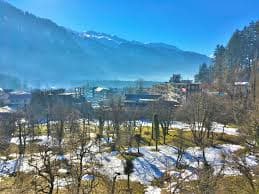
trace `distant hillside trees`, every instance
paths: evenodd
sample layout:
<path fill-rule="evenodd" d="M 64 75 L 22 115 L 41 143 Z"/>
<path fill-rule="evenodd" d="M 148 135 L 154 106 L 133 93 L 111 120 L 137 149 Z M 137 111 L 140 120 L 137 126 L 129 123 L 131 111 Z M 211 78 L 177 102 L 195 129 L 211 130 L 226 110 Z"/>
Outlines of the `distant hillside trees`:
<path fill-rule="evenodd" d="M 195 77 L 197 81 L 204 83 L 208 83 L 212 82 L 216 84 L 220 90 L 224 87 L 226 83 L 233 83 L 237 81 L 248 81 L 250 80 L 253 67 L 255 60 L 258 59 L 259 39 L 259 21 L 256 22 L 252 22 L 246 27 L 242 30 L 236 30 L 225 47 L 222 45 L 217 45 L 214 53 L 212 65 L 208 66 L 205 64 L 201 65 L 198 73 Z"/>

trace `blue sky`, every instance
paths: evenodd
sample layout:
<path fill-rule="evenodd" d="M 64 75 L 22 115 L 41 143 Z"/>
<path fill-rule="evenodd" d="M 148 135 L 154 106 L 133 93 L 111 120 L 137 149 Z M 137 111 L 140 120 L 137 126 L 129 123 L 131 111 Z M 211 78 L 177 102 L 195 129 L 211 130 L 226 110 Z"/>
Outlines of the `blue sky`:
<path fill-rule="evenodd" d="M 17 7 L 41 17 L 49 18 L 58 24 L 78 31 L 83 31 L 92 30 L 116 35 L 129 40 L 137 40 L 143 42 L 162 42 L 171 44 L 185 50 L 196 51 L 208 55 L 212 54 L 217 43 L 226 44 L 231 35 L 236 28 L 240 29 L 251 21 L 259 19 L 259 0 L 164 0 L 6 0 Z"/>

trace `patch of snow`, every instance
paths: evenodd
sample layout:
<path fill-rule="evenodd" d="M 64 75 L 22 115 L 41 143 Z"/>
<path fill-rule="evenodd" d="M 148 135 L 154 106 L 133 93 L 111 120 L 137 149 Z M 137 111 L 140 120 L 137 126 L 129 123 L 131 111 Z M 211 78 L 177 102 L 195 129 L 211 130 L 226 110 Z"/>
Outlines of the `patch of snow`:
<path fill-rule="evenodd" d="M 68 170 L 66 169 L 59 169 L 58 172 L 60 174 L 64 174 L 68 173 Z"/>
<path fill-rule="evenodd" d="M 70 179 L 60 178 L 56 178 L 54 182 L 54 187 L 56 188 L 60 188 L 65 187 L 71 184 L 72 182 L 72 180 Z"/>
<path fill-rule="evenodd" d="M 26 158 L 22 158 L 20 167 L 20 171 L 28 173 L 28 172 L 32 172 L 36 169 L 34 167 L 30 165 L 27 156 Z M 34 166 L 35 165 L 39 166 L 37 167 L 42 166 L 42 161 L 40 160 L 38 160 L 34 162 Z"/>
<path fill-rule="evenodd" d="M 124 174 L 124 170 L 123 161 L 117 157 L 118 155 L 118 153 L 116 152 L 112 152 L 110 153 L 106 153 L 98 154 L 97 156 L 99 160 L 102 164 L 103 165 L 100 170 L 100 172 L 110 177 L 111 179 L 117 173 Z"/>
<path fill-rule="evenodd" d="M 11 174 L 15 172 L 15 169 L 17 162 L 16 160 L 9 160 L 7 161 L 0 161 L 0 176 L 5 176 Z"/>
<path fill-rule="evenodd" d="M 161 189 L 157 187 L 152 186 L 148 186 L 145 191 L 145 194 L 160 194 L 161 193 Z"/>
<path fill-rule="evenodd" d="M 255 157 L 257 156 L 249 155 L 245 158 L 247 164 L 250 166 L 256 166 L 258 163 L 258 159 Z"/>
<path fill-rule="evenodd" d="M 224 129 L 224 133 L 230 135 L 238 135 L 239 133 L 237 128 L 224 127 L 224 126 L 225 125 L 214 122 L 213 121 L 212 127 L 212 131 L 216 133 L 223 133 L 223 127 Z M 188 124 L 183 122 L 177 121 L 173 121 L 171 125 L 170 126 L 171 129 L 181 129 L 186 131 L 190 131 L 191 129 L 191 125 Z M 142 126 L 151 127 L 152 127 L 152 122 L 148 121 L 142 121 L 144 122 L 138 121 L 136 123 L 138 126 L 142 124 Z"/>
<path fill-rule="evenodd" d="M 57 155 L 56 159 L 60 161 L 68 160 L 66 159 L 68 158 L 64 155 Z"/>
<path fill-rule="evenodd" d="M 171 128 L 182 129 L 189 129 L 190 127 L 190 125 L 182 122 L 177 121 L 173 121 L 172 126 L 171 124 Z"/>
<path fill-rule="evenodd" d="M 152 122 L 145 121 L 141 123 L 143 124 L 141 125 L 148 127 L 152 127 Z"/>
<path fill-rule="evenodd" d="M 112 39 L 107 36 L 100 35 L 96 35 L 92 34 L 83 33 L 82 36 L 88 38 L 102 39 L 106 39 L 111 41 Z"/>
<path fill-rule="evenodd" d="M 14 92 L 10 92 L 10 94 L 15 95 L 26 95 L 31 94 L 29 92 L 21 91 L 12 91 Z"/>
<path fill-rule="evenodd" d="M 19 138 L 17 137 L 13 137 L 12 139 L 11 137 L 10 143 L 17 144 L 18 146 L 19 142 Z"/>
<path fill-rule="evenodd" d="M 57 143 L 57 141 L 54 137 L 53 139 L 50 135 L 49 137 L 45 135 L 41 135 L 43 136 L 36 136 L 34 137 L 34 141 L 38 143 L 37 144 L 41 145 L 45 145 L 50 144 L 48 145 L 53 145 Z M 17 137 L 12 137 L 10 141 L 10 143 L 12 143 L 18 145 L 19 145 L 19 138 Z M 26 140 L 27 143 L 33 140 L 33 138 L 31 137 L 27 137 Z"/>
<path fill-rule="evenodd" d="M 245 86 L 249 85 L 249 82 L 235 82 L 234 85 L 237 86 Z"/>
<path fill-rule="evenodd" d="M 223 126 L 225 125 L 221 124 L 214 122 L 212 128 L 213 128 L 213 132 L 219 133 L 223 133 L 223 127 L 224 129 L 224 133 L 230 135 L 235 135 L 235 136 L 239 134 L 238 129 L 236 128 L 225 127 Z"/>
<path fill-rule="evenodd" d="M 8 106 L 3 106 L 5 107 L 0 107 L 0 113 L 11 113 L 15 112 L 12 108 Z"/>
<path fill-rule="evenodd" d="M 113 138 L 111 137 L 107 138 L 102 138 L 101 141 L 102 144 L 108 144 L 113 142 Z"/>
<path fill-rule="evenodd" d="M 95 176 L 94 178 L 94 175 L 85 174 L 82 178 L 82 180 L 86 181 L 90 181 L 94 180 Z"/>
<path fill-rule="evenodd" d="M 223 133 L 230 135 L 235 135 L 235 136 L 239 135 L 238 129 L 236 128 L 224 127 L 224 125 L 222 124 L 218 124 L 220 123 L 213 122 L 212 127 L 212 131 L 215 133 L 221 133 L 225 132 Z M 182 129 L 186 131 L 190 131 L 191 129 L 191 125 L 179 122 L 175 122 L 178 123 L 175 127 L 175 128 Z M 201 130 L 197 128 L 196 128 L 196 130 Z"/>
<path fill-rule="evenodd" d="M 101 92 L 105 90 L 110 90 L 108 88 L 98 87 L 95 89 L 95 92 Z"/>

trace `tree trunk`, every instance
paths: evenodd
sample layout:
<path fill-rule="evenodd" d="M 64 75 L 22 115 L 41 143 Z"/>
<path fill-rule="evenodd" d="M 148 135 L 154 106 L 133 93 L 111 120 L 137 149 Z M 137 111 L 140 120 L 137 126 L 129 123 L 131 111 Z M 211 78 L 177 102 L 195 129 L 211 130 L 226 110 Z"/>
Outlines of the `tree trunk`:
<path fill-rule="evenodd" d="M 155 142 L 156 144 L 156 151 L 158 151 L 158 142 L 157 138 Z"/>
<path fill-rule="evenodd" d="M 205 149 L 203 147 L 202 149 L 202 153 L 204 164 L 206 167 L 208 164 L 205 153 Z"/>
<path fill-rule="evenodd" d="M 227 125 L 223 125 L 223 126 L 222 139 L 223 139 L 225 131 L 225 126 Z"/>
<path fill-rule="evenodd" d="M 50 126 L 49 115 L 47 115 L 47 135 L 48 139 L 50 135 Z"/>
<path fill-rule="evenodd" d="M 113 179 L 112 186 L 111 194 L 115 194 L 115 187 L 116 179 L 116 175 Z"/>
<path fill-rule="evenodd" d="M 60 127 L 59 138 L 58 136 L 59 140 L 59 145 L 61 148 L 61 145 L 64 133 L 64 122 L 62 119 L 60 122 Z"/>
<path fill-rule="evenodd" d="M 80 170 L 79 168 L 79 174 L 77 178 L 77 182 L 78 180 L 77 185 L 77 194 L 81 193 L 80 192 L 81 182 L 82 173 L 83 169 L 83 157 L 81 154 L 80 159 L 80 165 L 79 163 L 80 167 L 79 165 Z"/>
<path fill-rule="evenodd" d="M 128 174 L 127 183 L 128 191 L 130 191 L 130 174 Z"/>
<path fill-rule="evenodd" d="M 151 135 L 151 139 L 154 140 L 154 124 L 152 122 L 152 130 Z"/>
<path fill-rule="evenodd" d="M 80 181 L 78 177 L 77 190 L 77 192 L 75 193 L 80 194 L 81 180 L 80 178 Z"/>
<path fill-rule="evenodd" d="M 87 120 L 89 126 L 90 124 L 90 114 L 88 114 L 88 119 Z"/>
<path fill-rule="evenodd" d="M 51 180 L 49 191 L 49 193 L 47 194 L 52 194 L 54 189 L 54 179 L 53 181 Z"/>

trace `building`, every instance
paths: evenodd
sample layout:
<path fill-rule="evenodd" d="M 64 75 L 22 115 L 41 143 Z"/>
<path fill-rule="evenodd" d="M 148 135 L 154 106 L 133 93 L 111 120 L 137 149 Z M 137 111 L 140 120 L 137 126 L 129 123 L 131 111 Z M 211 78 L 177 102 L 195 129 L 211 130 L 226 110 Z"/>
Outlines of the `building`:
<path fill-rule="evenodd" d="M 3 106 L 5 107 L 0 107 L 0 119 L 8 118 L 8 117 L 14 113 L 15 113 L 15 110 L 8 106 Z"/>
<path fill-rule="evenodd" d="M 249 82 L 235 82 L 234 85 L 233 89 L 233 93 L 234 97 L 236 97 L 240 99 L 245 98 L 247 98 L 250 93 L 250 86 Z"/>
<path fill-rule="evenodd" d="M 170 78 L 169 82 L 174 83 L 180 83 L 181 81 L 181 74 L 172 74 L 174 75 Z"/>
<path fill-rule="evenodd" d="M 23 108 L 30 103 L 31 97 L 31 93 L 23 91 L 12 91 L 8 93 L 9 97 L 9 104 L 7 104 L 11 107 L 15 109 L 19 109 Z"/>
<path fill-rule="evenodd" d="M 87 100 L 91 102 L 93 107 L 96 108 L 98 108 L 100 103 L 101 103 L 107 100 L 108 96 L 111 94 L 112 90 L 109 88 L 102 87 L 96 86 L 91 88 L 91 94 L 89 95 L 87 95 Z"/>
<path fill-rule="evenodd" d="M 178 93 L 182 93 L 181 94 L 186 96 L 187 97 L 195 93 L 198 93 L 202 91 L 201 84 L 199 83 L 174 83 L 173 86 L 176 87 L 174 88 L 178 90 Z"/>
<path fill-rule="evenodd" d="M 182 83 L 190 84 L 194 81 L 190 80 L 186 79 L 188 80 L 181 80 L 181 84 Z"/>
<path fill-rule="evenodd" d="M 159 100 L 162 96 L 163 95 L 149 94 L 125 94 L 125 99 L 124 103 L 125 107 L 129 107 L 127 108 L 134 107 L 145 107 L 149 104 L 153 102 L 155 102 Z"/>
<path fill-rule="evenodd" d="M 78 91 L 78 89 L 75 90 L 75 92 L 68 92 L 64 89 L 53 89 L 49 90 L 34 90 L 32 93 L 32 98 L 31 100 L 32 104 L 36 104 L 44 106 L 52 106 L 58 103 L 63 103 L 66 105 L 70 106 L 82 103 L 86 101 L 86 100 L 82 92 L 83 91 Z"/>
<path fill-rule="evenodd" d="M 184 80 L 181 79 L 181 75 L 179 74 L 172 74 L 174 75 L 170 78 L 169 83 L 171 83 L 175 89 L 175 92 L 186 97 L 190 96 L 191 94 L 200 92 L 202 91 L 201 84 L 199 83 L 193 83 L 193 81 L 188 79 Z"/>

